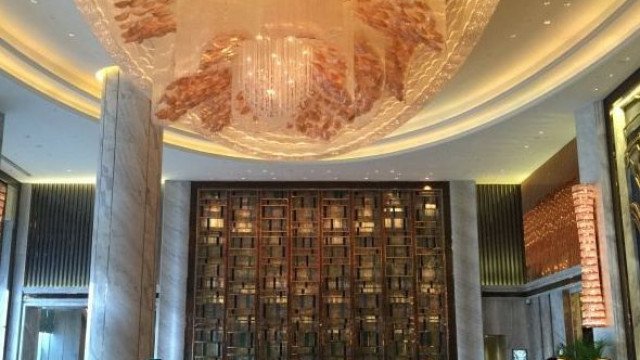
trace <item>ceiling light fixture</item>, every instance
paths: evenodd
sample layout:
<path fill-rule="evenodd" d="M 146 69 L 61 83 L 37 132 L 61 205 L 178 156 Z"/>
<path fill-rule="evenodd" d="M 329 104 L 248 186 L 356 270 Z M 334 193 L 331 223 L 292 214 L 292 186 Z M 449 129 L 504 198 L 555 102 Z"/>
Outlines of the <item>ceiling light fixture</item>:
<path fill-rule="evenodd" d="M 327 158 L 354 150 L 387 136 L 422 110 L 426 102 L 440 91 L 463 64 L 482 34 L 499 0 L 449 3 L 445 0 L 418 0 L 406 1 L 384 0 L 254 0 L 249 8 L 244 1 L 210 0 L 151 0 L 141 1 L 97 0 L 76 0 L 79 9 L 85 13 L 99 38 L 124 72 L 134 77 L 140 87 L 152 90 L 154 119 L 161 125 L 186 128 L 235 151 L 253 154 L 260 158 L 297 160 Z"/>
<path fill-rule="evenodd" d="M 547 20 L 549 19 L 545 20 L 544 20 L 543 24 L 545 25 L 549 25 L 551 24 L 551 20 Z"/>

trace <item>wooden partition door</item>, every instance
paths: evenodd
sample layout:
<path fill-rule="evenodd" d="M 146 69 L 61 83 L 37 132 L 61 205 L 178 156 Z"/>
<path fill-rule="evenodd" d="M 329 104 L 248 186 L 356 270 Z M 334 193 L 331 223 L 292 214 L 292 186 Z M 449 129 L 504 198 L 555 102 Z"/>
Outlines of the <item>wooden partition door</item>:
<path fill-rule="evenodd" d="M 246 184 L 240 188 L 235 184 L 206 183 L 194 185 L 193 234 L 191 254 L 190 328 L 188 332 L 191 359 L 204 360 L 233 359 L 452 359 L 450 350 L 454 344 L 449 325 L 452 321 L 449 230 L 446 184 L 297 184 Z"/>

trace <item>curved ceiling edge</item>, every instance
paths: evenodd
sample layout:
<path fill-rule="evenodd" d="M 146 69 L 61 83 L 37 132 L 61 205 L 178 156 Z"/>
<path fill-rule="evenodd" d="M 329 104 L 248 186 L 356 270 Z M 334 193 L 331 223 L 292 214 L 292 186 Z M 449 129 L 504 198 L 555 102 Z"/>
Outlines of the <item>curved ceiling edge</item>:
<path fill-rule="evenodd" d="M 323 162 L 345 161 L 381 157 L 391 154 L 411 151 L 456 139 L 500 121 L 541 101 L 562 88 L 565 83 L 577 77 L 639 31 L 640 3 L 634 1 L 627 9 L 572 53 L 562 57 L 527 80 L 466 113 L 452 118 L 438 120 L 434 125 L 400 134 L 382 140 L 375 144 L 338 157 L 321 160 Z M 20 55 L 15 53 L 26 48 L 0 42 L 0 70 L 37 92 L 57 102 L 94 120 L 99 119 L 100 107 L 99 101 L 94 96 L 88 96 L 93 92 L 68 81 L 70 77 L 55 73 L 56 68 L 48 67 L 44 59 L 36 58 L 33 53 Z M 250 160 L 258 160 L 225 147 L 178 130 L 165 130 L 164 140 L 166 144 L 197 153 Z"/>

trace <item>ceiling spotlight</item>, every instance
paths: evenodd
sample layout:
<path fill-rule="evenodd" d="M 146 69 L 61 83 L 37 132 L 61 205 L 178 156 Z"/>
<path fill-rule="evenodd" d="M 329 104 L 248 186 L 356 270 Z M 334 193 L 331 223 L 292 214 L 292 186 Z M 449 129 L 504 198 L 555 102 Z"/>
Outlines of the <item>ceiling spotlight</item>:
<path fill-rule="evenodd" d="M 246 177 L 242 177 L 241 180 L 246 180 Z"/>
<path fill-rule="evenodd" d="M 76 36 L 75 33 L 68 33 L 68 37 L 73 38 Z"/>
<path fill-rule="evenodd" d="M 544 20 L 543 24 L 545 25 L 549 25 L 551 24 L 551 20 L 547 19 L 548 20 Z"/>
<path fill-rule="evenodd" d="M 529 149 L 530 146 L 527 144 L 525 144 L 524 147 L 525 149 Z"/>
<path fill-rule="evenodd" d="M 369 180 L 369 177 L 364 177 L 364 180 Z"/>
<path fill-rule="evenodd" d="M 33 4 L 38 4 L 38 0 L 31 0 L 29 1 Z"/>
<path fill-rule="evenodd" d="M 608 78 L 613 78 L 614 74 L 612 73 L 611 72 L 608 76 L 610 77 Z"/>
<path fill-rule="evenodd" d="M 509 38 L 514 39 L 517 37 L 517 34 L 514 33 L 514 34 L 509 35 Z"/>
<path fill-rule="evenodd" d="M 537 133 L 540 135 L 544 135 L 544 131 L 541 130 Z"/>
<path fill-rule="evenodd" d="M 571 6 L 571 2 L 570 1 L 566 1 L 564 4 L 564 7 L 569 7 Z"/>
<path fill-rule="evenodd" d="M 549 6 L 551 3 L 551 1 L 546 1 L 544 2 L 543 3 L 544 6 Z"/>
<path fill-rule="evenodd" d="M 594 92 L 600 91 L 598 90 L 600 89 L 596 87 L 595 89 L 594 87 Z"/>

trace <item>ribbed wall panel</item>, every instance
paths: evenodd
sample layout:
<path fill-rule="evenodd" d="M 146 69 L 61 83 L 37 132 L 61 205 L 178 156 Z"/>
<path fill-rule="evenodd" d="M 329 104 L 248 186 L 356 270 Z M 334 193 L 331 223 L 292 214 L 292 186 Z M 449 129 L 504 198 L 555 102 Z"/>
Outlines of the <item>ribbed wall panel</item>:
<path fill-rule="evenodd" d="M 477 189 L 478 203 L 478 225 L 480 246 L 481 278 L 483 285 L 498 286 L 518 285 L 524 283 L 525 274 L 522 204 L 520 185 L 479 185 Z"/>
<path fill-rule="evenodd" d="M 55 288 L 81 288 L 88 287 L 89 281 L 94 194 L 94 185 L 64 184 L 38 184 L 33 186 L 27 254 L 25 281 L 25 287 L 30 288 L 48 289 Z"/>

